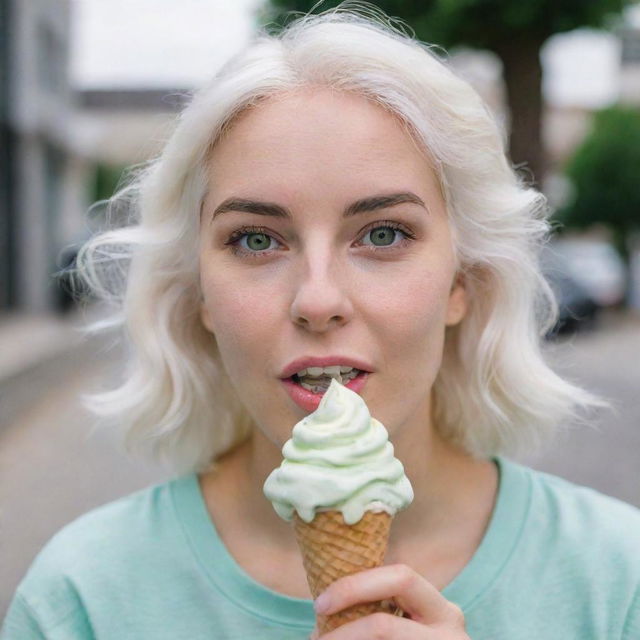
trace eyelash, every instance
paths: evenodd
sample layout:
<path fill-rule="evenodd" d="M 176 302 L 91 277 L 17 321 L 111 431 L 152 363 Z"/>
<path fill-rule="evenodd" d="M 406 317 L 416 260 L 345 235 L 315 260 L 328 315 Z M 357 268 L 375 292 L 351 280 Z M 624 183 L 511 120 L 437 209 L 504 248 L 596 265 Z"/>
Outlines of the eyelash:
<path fill-rule="evenodd" d="M 246 226 L 238 229 L 231 234 L 229 238 L 224 244 L 230 246 L 235 255 L 240 255 L 252 258 L 257 258 L 268 254 L 274 250 L 270 249 L 259 251 L 247 251 L 239 246 L 238 242 L 243 236 L 251 234 L 263 234 L 275 239 L 265 227 L 250 226 Z M 370 224 L 363 232 L 363 236 L 372 231 L 378 228 L 390 228 L 403 234 L 404 238 L 400 244 L 383 247 L 372 245 L 362 245 L 373 251 L 394 249 L 407 244 L 407 240 L 414 240 L 416 236 L 408 229 L 405 226 L 393 221 L 384 220 Z"/>

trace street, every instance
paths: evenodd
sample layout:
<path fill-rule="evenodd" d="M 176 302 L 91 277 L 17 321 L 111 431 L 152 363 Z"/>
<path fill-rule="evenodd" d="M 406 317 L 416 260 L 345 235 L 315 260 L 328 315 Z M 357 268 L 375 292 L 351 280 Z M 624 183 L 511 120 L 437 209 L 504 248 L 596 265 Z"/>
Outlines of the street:
<path fill-rule="evenodd" d="M 568 424 L 549 447 L 540 455 L 520 460 L 525 464 L 566 478 L 576 483 L 586 485 L 640 507 L 640 318 L 614 314 L 603 319 L 599 330 L 574 336 L 549 345 L 547 350 L 548 358 L 554 369 L 590 391 L 608 400 L 612 405 L 612 411 L 602 411 L 594 416 L 586 428 Z"/>
<path fill-rule="evenodd" d="M 46 390 L 30 401 L 27 409 L 21 411 L 0 429 L 0 491 L 2 543 L 0 547 L 0 616 L 4 615 L 15 588 L 37 551 L 62 526 L 89 509 L 169 477 L 171 472 L 149 462 L 129 458 L 118 449 L 116 434 L 99 430 L 92 433 L 93 420 L 80 404 L 79 394 L 106 387 L 116 373 L 118 356 L 89 343 L 82 353 L 69 355 L 68 360 L 37 374 L 46 377 Z M 520 461 L 640 506 L 640 318 L 613 314 L 604 319 L 601 329 L 552 342 L 547 347 L 550 361 L 571 379 L 612 400 L 618 412 L 602 412 L 593 419 L 594 428 L 568 428 L 543 454 Z M 23 381 L 22 393 L 31 388 Z"/>

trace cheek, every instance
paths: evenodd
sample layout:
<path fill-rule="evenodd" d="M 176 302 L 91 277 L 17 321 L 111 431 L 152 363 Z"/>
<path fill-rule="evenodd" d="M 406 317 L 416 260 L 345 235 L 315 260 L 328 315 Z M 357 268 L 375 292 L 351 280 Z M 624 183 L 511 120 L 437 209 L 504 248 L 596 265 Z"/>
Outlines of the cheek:
<path fill-rule="evenodd" d="M 272 341 L 274 327 L 278 322 L 281 305 L 275 298 L 276 293 L 269 286 L 261 286 L 254 281 L 246 281 L 236 275 L 225 277 L 224 271 L 219 271 L 216 276 L 202 277 L 202 287 L 206 306 L 219 349 L 230 374 L 244 370 L 248 361 L 264 361 L 264 353 Z"/>
<path fill-rule="evenodd" d="M 432 327 L 444 323 L 450 287 L 448 273 L 440 272 L 432 268 L 407 270 L 384 283 L 366 283 L 372 309 L 377 309 L 381 317 L 394 316 L 394 329 L 402 329 L 402 333 L 413 333 L 418 336 L 423 335 Z"/>
<path fill-rule="evenodd" d="M 375 295 L 370 299 L 379 301 L 372 306 L 370 316 L 377 316 L 377 324 L 384 333 L 388 358 L 398 363 L 399 367 L 409 375 L 421 377 L 426 374 L 433 378 L 439 367 L 443 344 L 449 287 L 448 273 L 441 273 L 432 269 L 424 269 L 403 275 L 382 289 L 376 288 Z"/>

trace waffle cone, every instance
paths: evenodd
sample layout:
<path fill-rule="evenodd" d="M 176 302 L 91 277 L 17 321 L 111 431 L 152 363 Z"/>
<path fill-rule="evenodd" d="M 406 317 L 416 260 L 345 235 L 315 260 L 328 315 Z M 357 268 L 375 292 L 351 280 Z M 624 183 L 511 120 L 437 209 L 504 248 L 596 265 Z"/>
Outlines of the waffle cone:
<path fill-rule="evenodd" d="M 308 524 L 294 512 L 294 523 L 298 544 L 301 550 L 308 583 L 314 599 L 332 583 L 342 577 L 382 565 L 387 546 L 392 518 L 388 513 L 367 511 L 359 522 L 352 525 L 346 524 L 340 511 L 317 512 L 313 520 Z M 376 612 L 400 613 L 390 601 L 358 604 L 327 616 L 317 615 L 317 624 L 321 635 L 346 623 Z"/>

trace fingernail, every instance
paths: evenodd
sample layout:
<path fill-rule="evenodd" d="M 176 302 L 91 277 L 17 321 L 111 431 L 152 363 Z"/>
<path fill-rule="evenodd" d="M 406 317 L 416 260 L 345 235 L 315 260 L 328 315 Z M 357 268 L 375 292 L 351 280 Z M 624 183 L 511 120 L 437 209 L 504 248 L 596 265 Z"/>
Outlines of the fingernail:
<path fill-rule="evenodd" d="M 316 613 L 323 614 L 329 611 L 330 605 L 330 599 L 327 593 L 325 592 L 316 599 L 314 603 L 314 609 Z"/>

